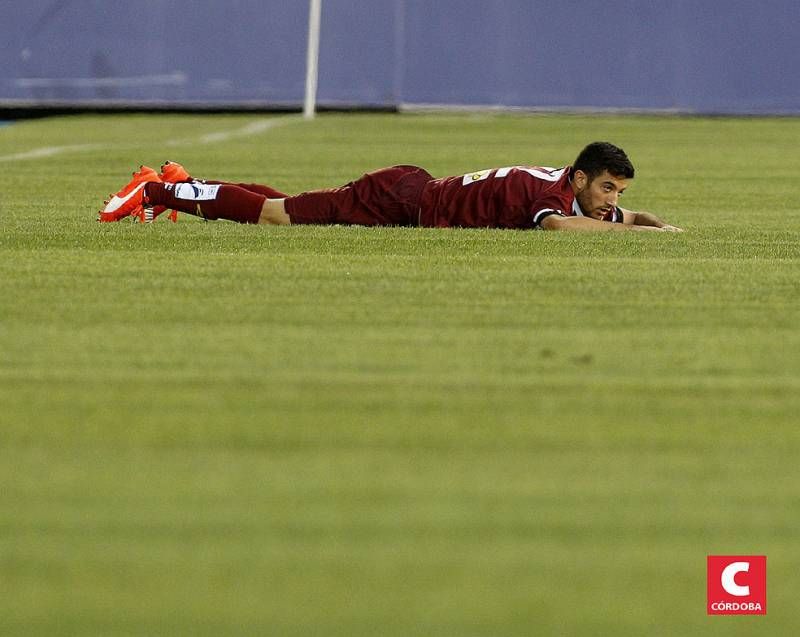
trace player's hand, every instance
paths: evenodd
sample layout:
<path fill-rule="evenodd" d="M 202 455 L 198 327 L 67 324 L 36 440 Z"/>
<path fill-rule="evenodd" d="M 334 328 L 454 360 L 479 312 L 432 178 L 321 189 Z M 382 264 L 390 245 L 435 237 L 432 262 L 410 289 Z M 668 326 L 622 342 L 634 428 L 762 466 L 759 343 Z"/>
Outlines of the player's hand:
<path fill-rule="evenodd" d="M 667 224 L 659 228 L 663 231 L 668 232 L 684 232 L 684 230 L 678 227 L 671 225 Z"/>

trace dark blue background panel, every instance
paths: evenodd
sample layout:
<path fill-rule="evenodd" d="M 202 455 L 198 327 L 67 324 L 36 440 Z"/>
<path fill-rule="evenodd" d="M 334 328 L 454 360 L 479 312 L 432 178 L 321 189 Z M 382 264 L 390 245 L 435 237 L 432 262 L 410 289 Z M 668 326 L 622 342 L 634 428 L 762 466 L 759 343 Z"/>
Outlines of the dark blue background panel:
<path fill-rule="evenodd" d="M 487 0 L 375 0 L 371 2 L 323 0 L 318 102 L 322 105 L 391 106 L 407 104 L 486 105 L 540 108 L 615 108 L 727 113 L 800 113 L 800 41 L 793 32 L 800 21 L 800 3 L 790 0 L 703 2 L 677 0 L 655 3 L 626 0 L 587 1 Z M 308 0 L 241 0 L 188 2 L 184 0 L 31 0 L 25 3 L 5 2 L 0 31 L 0 101 L 45 104 L 126 104 L 299 106 L 303 101 L 308 12 Z"/>

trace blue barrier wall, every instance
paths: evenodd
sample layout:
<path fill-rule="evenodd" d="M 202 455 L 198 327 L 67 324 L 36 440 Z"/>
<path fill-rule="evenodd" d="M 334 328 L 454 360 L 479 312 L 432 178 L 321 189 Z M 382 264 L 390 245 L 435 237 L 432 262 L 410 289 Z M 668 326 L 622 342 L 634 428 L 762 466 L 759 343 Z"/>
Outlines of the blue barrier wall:
<path fill-rule="evenodd" d="M 381 106 L 427 103 L 556 108 L 668 109 L 691 112 L 742 113 L 800 113 L 800 39 L 793 33 L 800 23 L 800 3 L 793 0 L 703 2 L 678 0 L 651 3 L 632 0 L 576 1 L 496 0 L 374 0 L 370 2 L 323 0 L 319 94 L 319 104 Z M 0 102 L 60 105 L 127 104 L 298 106 L 303 98 L 308 6 L 307 0 L 240 0 L 189 2 L 182 0 L 30 0 L 25 3 L 5 2 L 0 29 Z"/>

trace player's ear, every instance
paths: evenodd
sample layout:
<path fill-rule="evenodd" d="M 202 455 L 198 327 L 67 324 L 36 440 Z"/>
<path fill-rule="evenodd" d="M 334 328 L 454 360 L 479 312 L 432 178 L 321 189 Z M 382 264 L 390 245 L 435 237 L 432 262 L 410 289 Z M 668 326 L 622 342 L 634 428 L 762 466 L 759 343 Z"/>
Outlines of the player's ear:
<path fill-rule="evenodd" d="M 575 187 L 579 190 L 583 190 L 588 184 L 590 180 L 588 176 L 584 171 L 580 170 L 575 170 L 573 177 L 573 183 Z"/>

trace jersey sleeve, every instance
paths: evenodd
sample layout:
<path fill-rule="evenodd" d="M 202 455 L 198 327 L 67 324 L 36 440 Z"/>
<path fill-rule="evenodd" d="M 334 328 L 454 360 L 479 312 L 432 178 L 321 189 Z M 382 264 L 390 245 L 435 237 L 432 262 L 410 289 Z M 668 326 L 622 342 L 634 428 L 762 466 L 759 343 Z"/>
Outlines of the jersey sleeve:
<path fill-rule="evenodd" d="M 564 217 L 569 216 L 571 212 L 569 207 L 569 203 L 561 193 L 549 194 L 541 198 L 532 205 L 533 227 L 540 230 L 542 221 L 549 216 L 556 215 Z"/>
<path fill-rule="evenodd" d="M 563 217 L 565 216 L 562 211 L 551 208 L 544 208 L 534 213 L 533 218 L 533 224 L 535 229 L 541 229 L 541 224 L 544 219 L 548 217 L 553 215 L 557 215 Z"/>

